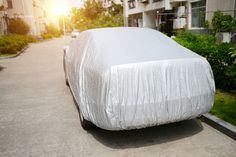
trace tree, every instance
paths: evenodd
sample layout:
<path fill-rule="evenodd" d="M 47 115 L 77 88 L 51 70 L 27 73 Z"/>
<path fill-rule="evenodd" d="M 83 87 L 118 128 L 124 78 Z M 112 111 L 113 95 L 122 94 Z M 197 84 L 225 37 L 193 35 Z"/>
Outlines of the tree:
<path fill-rule="evenodd" d="M 71 17 L 71 22 L 73 25 L 73 27 L 82 31 L 89 29 L 95 28 L 110 27 L 114 27 L 123 26 L 123 9 L 122 5 L 113 3 L 112 1 L 112 5 L 108 8 L 103 8 L 103 3 L 100 1 L 91 0 L 87 0 L 85 3 L 84 8 L 80 8 L 80 9 L 73 8 L 71 12 L 72 16 Z"/>
<path fill-rule="evenodd" d="M 123 15 L 123 6 L 119 4 L 117 4 L 112 1 L 111 3 L 112 5 L 108 8 L 109 12 L 110 15 L 114 16 L 119 15 Z"/>
<path fill-rule="evenodd" d="M 8 31 L 13 34 L 19 34 L 24 35 L 28 33 L 30 29 L 30 26 L 25 22 L 21 19 L 19 18 L 13 18 L 9 19 Z"/>
<path fill-rule="evenodd" d="M 89 19 L 94 20 L 100 16 L 104 12 L 103 3 L 102 1 L 88 0 L 85 3 L 83 11 L 84 16 Z"/>

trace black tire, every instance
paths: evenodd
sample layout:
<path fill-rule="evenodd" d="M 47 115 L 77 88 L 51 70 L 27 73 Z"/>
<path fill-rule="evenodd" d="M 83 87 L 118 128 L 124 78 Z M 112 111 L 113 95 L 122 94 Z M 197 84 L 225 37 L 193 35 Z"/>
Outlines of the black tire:
<path fill-rule="evenodd" d="M 66 85 L 69 86 L 69 83 L 67 79 L 65 78 Z"/>
<path fill-rule="evenodd" d="M 73 97 L 73 100 L 76 106 L 79 113 L 80 122 L 83 129 L 86 130 L 91 130 L 89 129 L 93 128 L 94 125 L 92 125 L 94 124 L 84 118 L 80 110 L 79 106 L 76 101 L 73 94 L 72 93 Z"/>
<path fill-rule="evenodd" d="M 90 130 L 93 126 L 93 124 L 89 121 L 85 119 L 84 118 L 82 114 L 79 109 L 78 107 L 80 120 L 81 125 L 84 130 Z"/>
<path fill-rule="evenodd" d="M 67 86 L 69 86 L 69 83 L 67 78 L 66 75 L 65 61 L 65 53 L 64 51 L 63 62 L 63 67 L 65 75 L 65 81 Z"/>

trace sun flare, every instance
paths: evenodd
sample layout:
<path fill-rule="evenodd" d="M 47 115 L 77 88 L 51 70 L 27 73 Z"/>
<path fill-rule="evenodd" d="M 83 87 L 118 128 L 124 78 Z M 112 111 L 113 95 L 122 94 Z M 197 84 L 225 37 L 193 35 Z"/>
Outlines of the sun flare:
<path fill-rule="evenodd" d="M 53 15 L 58 16 L 64 15 L 68 14 L 68 7 L 66 5 L 58 4 L 51 9 L 53 10 L 51 10 Z"/>
<path fill-rule="evenodd" d="M 50 15 L 56 18 L 60 17 L 62 15 L 67 15 L 69 12 L 69 8 L 67 4 L 66 4 L 64 0 L 52 0 L 48 5 L 48 11 Z"/>

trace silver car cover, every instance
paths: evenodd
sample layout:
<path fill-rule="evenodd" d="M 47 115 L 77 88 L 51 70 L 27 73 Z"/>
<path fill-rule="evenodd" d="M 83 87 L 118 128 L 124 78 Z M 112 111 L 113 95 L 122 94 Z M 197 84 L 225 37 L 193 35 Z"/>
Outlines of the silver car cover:
<path fill-rule="evenodd" d="M 206 59 L 178 44 L 170 38 L 155 30 L 144 28 L 106 28 L 104 29 L 94 29 L 83 32 L 74 40 L 71 43 L 67 49 L 65 57 L 66 63 L 66 74 L 73 94 L 85 119 L 90 121 L 99 127 L 109 130 L 117 130 L 141 128 L 194 118 L 211 110 L 214 100 L 215 87 L 213 74 L 210 66 Z"/>

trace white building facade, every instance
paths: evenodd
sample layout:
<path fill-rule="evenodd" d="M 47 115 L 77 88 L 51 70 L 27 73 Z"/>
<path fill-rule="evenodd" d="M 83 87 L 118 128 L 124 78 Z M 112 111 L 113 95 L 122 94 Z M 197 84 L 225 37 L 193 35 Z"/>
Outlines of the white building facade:
<path fill-rule="evenodd" d="M 197 29 L 203 29 L 206 22 L 205 21 L 211 22 L 213 15 L 215 11 L 219 10 L 226 14 L 229 14 L 235 17 L 236 13 L 235 9 L 236 5 L 236 0 L 124 0 L 124 13 L 125 21 L 127 26 L 142 27 L 147 27 L 160 30 L 168 35 L 172 34 L 173 30 L 184 29 L 188 29 L 192 30 Z"/>
<path fill-rule="evenodd" d="M 34 35 L 39 35 L 45 30 L 44 26 L 45 20 L 45 12 L 42 6 L 42 4 L 44 0 L 0 0 L 0 6 L 2 6 L 0 12 L 0 35 L 7 34 L 7 20 L 10 18 L 18 17 L 22 19 L 24 21 L 30 26 L 30 30 L 29 34 Z"/>

